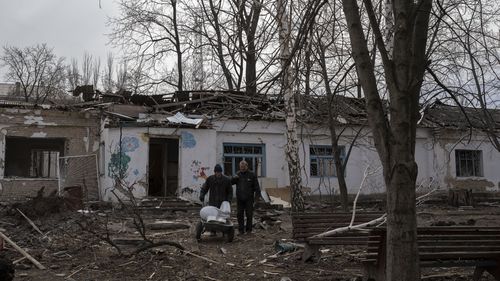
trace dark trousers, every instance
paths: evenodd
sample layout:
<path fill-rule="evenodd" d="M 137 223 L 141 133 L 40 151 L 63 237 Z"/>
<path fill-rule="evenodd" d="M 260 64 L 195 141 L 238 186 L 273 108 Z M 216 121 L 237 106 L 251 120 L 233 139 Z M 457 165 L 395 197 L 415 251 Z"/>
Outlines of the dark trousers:
<path fill-rule="evenodd" d="M 252 230 L 253 210 L 254 199 L 249 199 L 251 200 L 237 200 L 237 211 L 238 229 L 240 233 L 249 232 L 253 231 Z M 245 223 L 245 214 L 246 216 L 246 226 Z"/>

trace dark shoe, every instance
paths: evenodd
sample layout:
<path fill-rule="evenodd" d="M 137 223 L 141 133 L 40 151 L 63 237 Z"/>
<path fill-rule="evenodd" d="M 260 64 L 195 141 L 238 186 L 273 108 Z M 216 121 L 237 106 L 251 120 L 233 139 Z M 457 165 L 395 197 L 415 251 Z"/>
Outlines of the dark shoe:
<path fill-rule="evenodd" d="M 240 236 L 244 235 L 245 233 L 243 231 L 239 231 L 237 235 Z"/>

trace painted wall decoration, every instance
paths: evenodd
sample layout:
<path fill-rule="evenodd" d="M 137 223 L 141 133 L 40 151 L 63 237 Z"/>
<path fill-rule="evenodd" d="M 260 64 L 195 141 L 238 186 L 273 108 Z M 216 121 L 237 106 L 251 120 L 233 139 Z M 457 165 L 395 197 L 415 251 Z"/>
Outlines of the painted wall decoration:
<path fill-rule="evenodd" d="M 113 177 L 119 176 L 120 177 L 124 177 L 126 172 L 127 171 L 129 167 L 129 163 L 131 160 L 130 156 L 129 156 L 124 152 L 115 151 L 115 152 L 111 154 L 111 158 L 109 163 L 108 166 L 108 176 Z"/>
<path fill-rule="evenodd" d="M 134 137 L 123 137 L 121 143 L 123 152 L 132 152 L 136 150 L 139 146 L 139 142 L 138 138 Z"/>
<path fill-rule="evenodd" d="M 194 181 L 198 181 L 200 178 L 204 180 L 208 177 L 205 171 L 207 171 L 211 168 L 209 167 L 204 167 L 201 162 L 202 161 L 194 160 L 193 160 L 190 166 L 190 170 L 192 173 Z"/>
<path fill-rule="evenodd" d="M 185 148 L 194 148 L 196 145 L 196 141 L 194 135 L 189 132 L 183 131 L 181 133 L 182 143 L 182 147 Z"/>
<path fill-rule="evenodd" d="M 113 177 L 119 176 L 120 178 L 126 177 L 126 173 L 128 169 L 131 158 L 126 152 L 132 152 L 136 150 L 139 146 L 139 140 L 135 137 L 129 137 L 127 136 L 122 138 L 121 142 L 121 146 L 115 146 L 114 151 L 111 155 L 110 161 L 108 165 L 108 176 Z M 134 171 L 134 174 L 136 175 L 139 173 Z"/>

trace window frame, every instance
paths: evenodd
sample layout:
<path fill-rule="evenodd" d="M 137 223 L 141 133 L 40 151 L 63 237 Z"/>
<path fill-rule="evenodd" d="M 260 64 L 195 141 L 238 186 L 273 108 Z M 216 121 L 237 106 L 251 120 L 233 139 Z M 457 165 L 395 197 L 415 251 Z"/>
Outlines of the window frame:
<path fill-rule="evenodd" d="M 28 179 L 55 180 L 59 179 L 58 162 L 59 157 L 64 156 L 68 139 L 62 137 L 54 138 L 20 137 L 22 136 L 6 136 L 4 140 L 4 162 L 3 177 L 6 179 Z"/>
<path fill-rule="evenodd" d="M 455 174 L 457 178 L 483 177 L 484 177 L 483 160 L 483 154 L 482 150 L 462 149 L 455 149 Z M 469 169 L 472 169 L 472 174 L 467 173 Z M 468 153 L 470 155 L 465 155 Z"/>
<path fill-rule="evenodd" d="M 309 147 L 309 176 L 312 178 L 337 178 L 337 174 L 334 161 L 333 151 L 333 147 L 330 145 L 312 145 L 312 143 Z M 328 149 L 332 150 L 330 154 L 312 154 L 312 151 L 316 149 Z M 332 165 L 332 169 L 333 175 L 325 175 L 326 168 L 328 164 L 325 165 L 325 161 L 331 161 Z M 345 159 L 345 146 L 341 145 L 340 147 L 342 152 L 340 156 L 342 163 Z M 313 162 L 315 162 L 316 168 L 316 173 L 317 174 L 313 175 Z M 324 169 L 320 169 L 321 166 Z M 345 176 L 346 171 L 344 171 Z"/>
<path fill-rule="evenodd" d="M 239 162 L 237 163 L 236 158 L 240 158 L 245 159 L 252 158 L 252 163 L 255 163 L 256 159 L 261 159 L 260 172 L 254 170 L 249 162 L 249 169 L 257 175 L 257 177 L 266 177 L 266 155 L 265 144 L 259 143 L 235 143 L 230 142 L 222 144 L 222 160 L 224 168 L 224 174 L 227 176 L 234 176 L 239 169 Z M 244 147 L 248 147 L 250 146 L 254 148 L 257 147 L 261 149 L 261 153 L 257 154 L 253 152 L 247 154 L 243 153 Z M 226 173 L 226 163 L 227 165 L 226 158 L 231 158 L 231 167 L 233 170 L 231 175 Z M 231 153 L 226 153 L 226 147 L 230 147 L 228 146 L 241 148 L 241 153 L 230 152 Z"/>

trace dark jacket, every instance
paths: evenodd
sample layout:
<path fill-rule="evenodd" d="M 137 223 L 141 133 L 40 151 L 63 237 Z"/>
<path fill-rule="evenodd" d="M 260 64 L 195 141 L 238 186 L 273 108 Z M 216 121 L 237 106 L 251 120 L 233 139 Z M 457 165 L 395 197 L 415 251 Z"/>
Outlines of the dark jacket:
<path fill-rule="evenodd" d="M 254 200 L 254 198 L 258 198 L 260 195 L 260 187 L 258 182 L 257 177 L 253 172 L 247 170 L 247 171 L 243 172 L 239 171 L 236 176 L 231 179 L 231 184 L 236 184 L 236 196 L 238 200 L 246 201 L 247 200 Z"/>
<path fill-rule="evenodd" d="M 206 193 L 210 191 L 208 204 L 215 207 L 220 208 L 222 201 L 232 201 L 233 191 L 231 181 L 227 176 L 221 175 L 219 178 L 215 175 L 210 175 L 206 180 L 201 189 L 200 196 L 204 197 Z"/>

